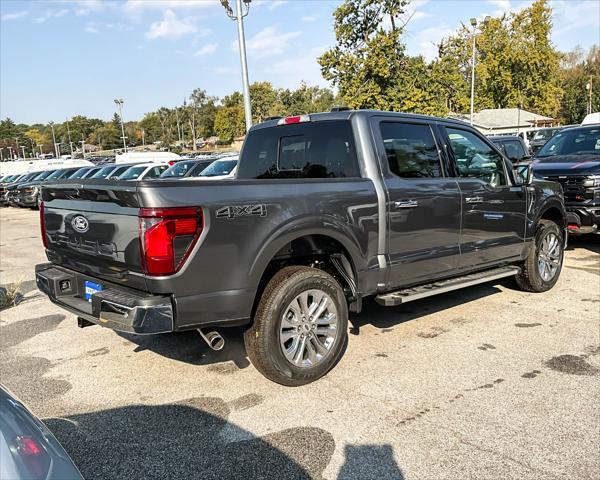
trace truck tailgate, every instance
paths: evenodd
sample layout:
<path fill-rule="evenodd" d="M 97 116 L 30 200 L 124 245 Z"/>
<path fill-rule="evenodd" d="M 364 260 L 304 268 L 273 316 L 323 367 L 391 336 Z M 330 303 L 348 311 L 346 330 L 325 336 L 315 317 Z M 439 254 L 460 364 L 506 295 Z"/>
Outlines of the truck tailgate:
<path fill-rule="evenodd" d="M 42 211 L 46 232 L 48 259 L 54 263 L 88 275 L 134 288 L 145 290 L 146 286 L 142 268 L 138 232 L 138 216 L 139 206 L 136 183 L 129 182 L 85 181 L 67 182 L 45 186 L 42 195 L 44 206 Z"/>

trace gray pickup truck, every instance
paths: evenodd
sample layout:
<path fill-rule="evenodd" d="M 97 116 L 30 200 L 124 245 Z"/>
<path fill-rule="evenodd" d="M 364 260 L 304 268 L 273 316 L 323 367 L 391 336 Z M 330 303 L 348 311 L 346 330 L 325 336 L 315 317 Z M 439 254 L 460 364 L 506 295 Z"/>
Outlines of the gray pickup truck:
<path fill-rule="evenodd" d="M 529 170 L 517 171 L 490 141 L 465 123 L 439 118 L 375 111 L 339 111 L 270 120 L 252 127 L 243 145 L 236 180 L 172 180 L 129 182 L 97 180 L 60 181 L 42 188 L 41 229 L 49 263 L 36 266 L 37 285 L 52 301 L 77 315 L 80 326 L 96 324 L 122 331 L 145 334 L 198 329 L 215 349 L 224 343 L 215 328 L 246 325 L 245 344 L 249 358 L 260 372 L 277 383 L 296 386 L 318 379 L 334 366 L 346 348 L 349 312 L 360 312 L 364 298 L 371 297 L 384 306 L 394 306 L 440 293 L 512 276 L 525 291 L 540 292 L 550 289 L 559 278 L 566 239 L 565 209 L 559 184 L 533 178 Z"/>

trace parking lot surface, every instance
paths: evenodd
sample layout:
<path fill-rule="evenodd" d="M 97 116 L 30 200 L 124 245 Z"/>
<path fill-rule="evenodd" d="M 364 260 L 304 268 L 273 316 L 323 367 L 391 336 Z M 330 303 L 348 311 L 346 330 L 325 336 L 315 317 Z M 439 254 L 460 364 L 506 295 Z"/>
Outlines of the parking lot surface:
<path fill-rule="evenodd" d="M 286 388 L 267 381 L 248 363 L 239 330 L 224 331 L 227 343 L 223 352 L 211 352 L 196 332 L 144 337 L 122 334 L 96 326 L 78 330 L 74 316 L 51 304 L 35 287 L 33 266 L 45 259 L 39 236 L 37 212 L 7 208 L 0 210 L 0 284 L 19 282 L 26 298 L 20 305 L 1 312 L 0 380 L 41 417 L 65 447 L 86 478 L 209 478 L 444 479 L 449 478 L 598 479 L 600 460 L 600 236 L 572 238 L 558 285 L 545 294 L 528 294 L 513 289 L 510 282 L 484 285 L 388 309 L 368 301 L 362 314 L 352 316 L 348 348 L 340 363 L 323 379 L 304 387 Z"/>

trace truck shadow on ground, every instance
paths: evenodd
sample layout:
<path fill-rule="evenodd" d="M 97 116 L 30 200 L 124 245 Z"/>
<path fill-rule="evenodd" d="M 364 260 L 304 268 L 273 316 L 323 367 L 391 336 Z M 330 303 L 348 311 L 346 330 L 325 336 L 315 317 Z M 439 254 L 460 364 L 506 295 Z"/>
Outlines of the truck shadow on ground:
<path fill-rule="evenodd" d="M 218 330 L 225 339 L 225 347 L 220 351 L 212 351 L 196 330 L 158 335 L 141 336 L 121 332 L 117 332 L 119 336 L 137 345 L 134 351 L 136 353 L 146 350 L 150 350 L 164 357 L 195 365 L 209 365 L 232 361 L 238 369 L 246 368 L 250 365 L 243 342 L 243 328 L 238 327 Z"/>
<path fill-rule="evenodd" d="M 203 397 L 185 400 L 174 404 L 158 405 L 136 405 L 81 414 L 63 418 L 50 418 L 44 420 L 71 456 L 85 478 L 105 479 L 130 478 L 161 479 L 231 479 L 278 478 L 309 479 L 321 478 L 335 451 L 335 441 L 330 433 L 320 428 L 310 427 L 295 427 L 258 437 L 228 421 L 228 417 L 236 402 L 227 403 L 218 398 Z M 395 461 L 392 447 L 388 445 L 349 446 L 345 447 L 345 462 L 340 471 L 339 479 L 368 478 L 404 478 Z"/>
<path fill-rule="evenodd" d="M 445 310 L 496 294 L 501 293 L 497 283 L 483 284 L 464 289 L 437 295 L 395 307 L 385 307 L 377 304 L 373 298 L 364 301 L 362 313 L 358 314 L 350 314 L 350 320 L 351 325 L 350 334 L 359 335 L 361 326 L 371 325 L 377 328 L 387 329 L 418 318 Z M 509 286 L 511 280 L 507 280 L 503 285 Z"/>
<path fill-rule="evenodd" d="M 226 340 L 225 347 L 220 351 L 211 350 L 196 331 L 182 332 L 158 335 L 142 336 L 118 332 L 119 336 L 137 345 L 134 351 L 136 353 L 146 350 L 150 350 L 164 357 L 194 365 L 215 365 L 211 368 L 221 367 L 214 364 L 224 364 L 231 361 L 235 366 L 223 365 L 221 373 L 232 373 L 237 369 L 243 369 L 250 365 L 243 342 L 244 327 L 237 327 L 218 330 Z M 350 314 L 350 334 L 359 335 L 360 327 L 369 324 L 377 328 L 386 329 L 415 319 L 502 292 L 495 284 L 485 284 L 432 297 L 396 307 L 384 307 L 377 304 L 373 298 L 365 299 L 362 312 L 358 314 Z M 509 285 L 510 279 L 503 283 Z"/>
<path fill-rule="evenodd" d="M 593 253 L 600 254 L 600 234 L 589 234 L 585 235 L 574 235 L 570 236 L 568 240 L 567 251 L 584 249 L 589 251 Z"/>

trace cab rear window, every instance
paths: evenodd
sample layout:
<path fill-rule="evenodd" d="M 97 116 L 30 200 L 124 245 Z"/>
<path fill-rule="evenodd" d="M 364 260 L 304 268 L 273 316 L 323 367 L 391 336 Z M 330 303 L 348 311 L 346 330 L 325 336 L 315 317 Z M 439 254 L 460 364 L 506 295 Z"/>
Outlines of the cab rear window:
<path fill-rule="evenodd" d="M 333 120 L 280 126 L 256 130 L 249 134 L 244 146 L 237 175 L 237 179 L 272 179 L 295 178 L 354 178 L 360 176 L 354 141 L 350 122 L 345 120 Z"/>

